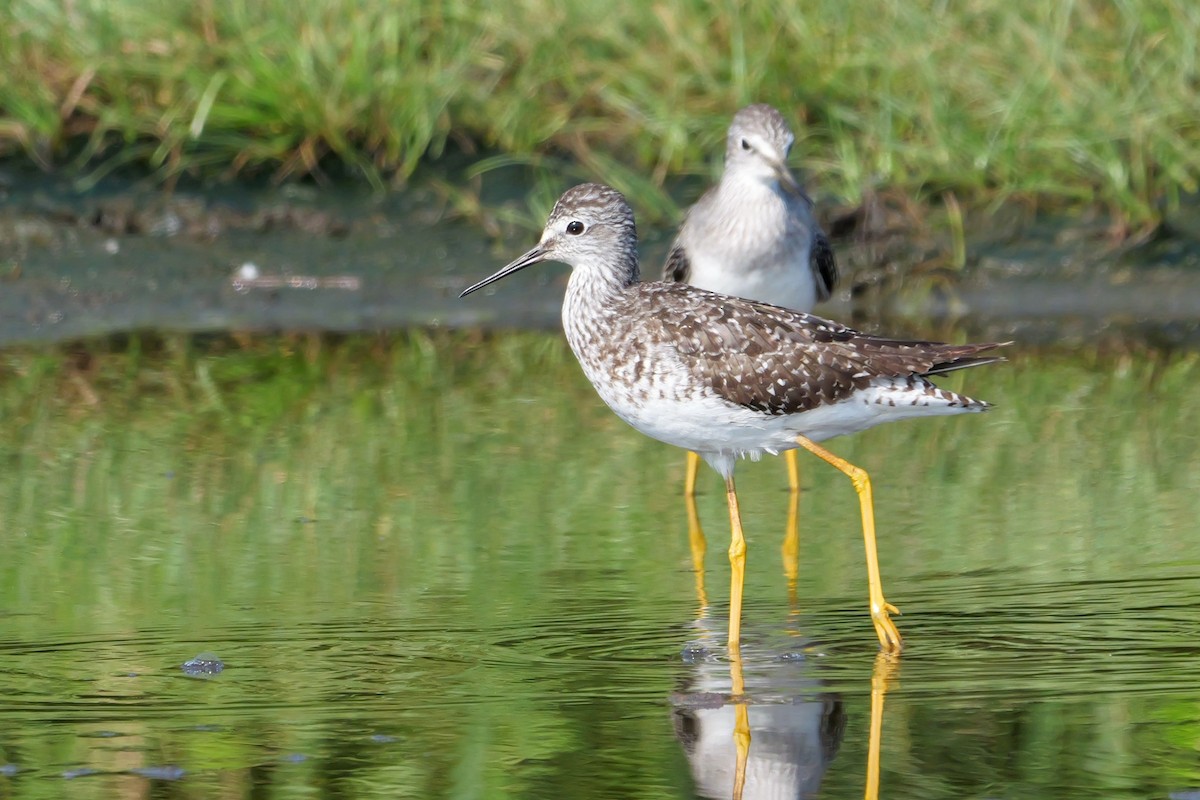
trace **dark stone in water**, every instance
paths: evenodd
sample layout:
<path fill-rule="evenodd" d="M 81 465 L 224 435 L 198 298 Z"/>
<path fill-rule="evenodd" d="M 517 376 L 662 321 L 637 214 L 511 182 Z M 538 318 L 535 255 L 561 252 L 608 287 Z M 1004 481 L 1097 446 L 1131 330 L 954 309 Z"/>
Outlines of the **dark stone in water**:
<path fill-rule="evenodd" d="M 184 673 L 193 676 L 206 676 L 220 674 L 226 665 L 213 653 L 204 652 L 185 662 L 180 666 Z"/>

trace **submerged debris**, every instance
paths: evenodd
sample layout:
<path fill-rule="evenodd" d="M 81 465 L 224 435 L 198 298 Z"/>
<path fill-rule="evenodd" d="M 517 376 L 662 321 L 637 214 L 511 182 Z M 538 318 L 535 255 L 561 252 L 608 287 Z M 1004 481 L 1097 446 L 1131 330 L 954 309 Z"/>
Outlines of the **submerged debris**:
<path fill-rule="evenodd" d="M 220 674 L 226 665 L 214 654 L 208 652 L 204 652 L 181 664 L 181 668 L 184 673 L 193 676 L 206 676 Z"/>

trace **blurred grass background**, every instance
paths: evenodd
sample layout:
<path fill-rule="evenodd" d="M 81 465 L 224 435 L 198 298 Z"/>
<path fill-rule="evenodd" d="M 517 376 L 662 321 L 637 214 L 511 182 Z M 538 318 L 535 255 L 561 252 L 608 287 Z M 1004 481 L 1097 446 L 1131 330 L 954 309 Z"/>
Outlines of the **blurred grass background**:
<path fill-rule="evenodd" d="M 376 0 L 197 0 L 10 0 L 0 6 L 0 155 L 24 154 L 45 166 L 71 164 L 95 173 L 125 165 L 151 170 L 166 181 L 186 173 L 223 177 L 264 171 L 282 179 L 343 167 L 380 187 L 400 182 L 453 147 L 480 159 L 476 173 L 501 164 L 562 165 L 625 190 L 646 219 L 662 219 L 678 211 L 663 182 L 676 174 L 706 174 L 717 167 L 727 120 L 738 107 L 753 100 L 777 104 L 798 130 L 797 160 L 820 193 L 851 202 L 887 189 L 921 202 L 985 206 L 1016 197 L 1044 206 L 1093 207 L 1110 213 L 1119 232 L 1150 228 L 1196 188 L 1200 168 L 1200 7 L 1188 0 L 899 2 L 877 3 L 666 0 L 647 4 L 613 4 L 587 0 L 519 0 L 501 5 L 469 0 L 417 3 Z"/>

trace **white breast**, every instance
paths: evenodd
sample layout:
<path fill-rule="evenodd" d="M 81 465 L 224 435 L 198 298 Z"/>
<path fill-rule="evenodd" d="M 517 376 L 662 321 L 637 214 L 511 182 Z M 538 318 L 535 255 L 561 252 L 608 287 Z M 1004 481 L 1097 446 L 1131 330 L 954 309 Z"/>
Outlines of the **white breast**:
<path fill-rule="evenodd" d="M 817 302 L 817 290 L 810 262 L 812 220 L 808 209 L 759 180 L 724 180 L 716 192 L 692 210 L 681 231 L 680 239 L 689 259 L 690 272 L 688 282 L 700 288 L 809 312 Z"/>

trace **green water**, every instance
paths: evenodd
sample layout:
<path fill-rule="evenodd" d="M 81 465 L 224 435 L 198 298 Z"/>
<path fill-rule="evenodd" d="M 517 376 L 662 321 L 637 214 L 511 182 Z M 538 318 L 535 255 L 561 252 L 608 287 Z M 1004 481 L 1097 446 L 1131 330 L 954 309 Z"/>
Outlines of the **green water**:
<path fill-rule="evenodd" d="M 730 691 L 721 649 L 728 588 L 724 500 L 715 475 L 703 475 L 700 511 L 710 538 L 705 579 L 710 608 L 698 604 L 681 493 L 683 454 L 629 430 L 601 405 L 556 334 L 414 336 L 389 339 L 168 340 L 0 355 L 0 775 L 0 797 L 410 797 L 483 798 L 692 797 L 733 757 L 716 694 Z M 1012 363 L 963 373 L 950 382 L 998 404 L 984 416 L 902 423 L 829 444 L 873 473 L 883 576 L 908 647 L 890 677 L 881 721 L 881 798 L 1033 798 L 1166 797 L 1200 788 L 1200 408 L 1193 401 L 1200 365 L 1196 355 L 1015 353 Z M 832 798 L 864 795 L 876 642 L 868 617 L 857 504 L 844 476 L 804 458 L 799 581 L 790 597 L 779 550 L 788 511 L 784 466 L 773 458 L 738 471 L 750 556 L 745 631 L 753 765 L 791 762 L 793 790 Z M 188 677 L 179 665 L 205 651 L 225 662 L 219 675 Z"/>

